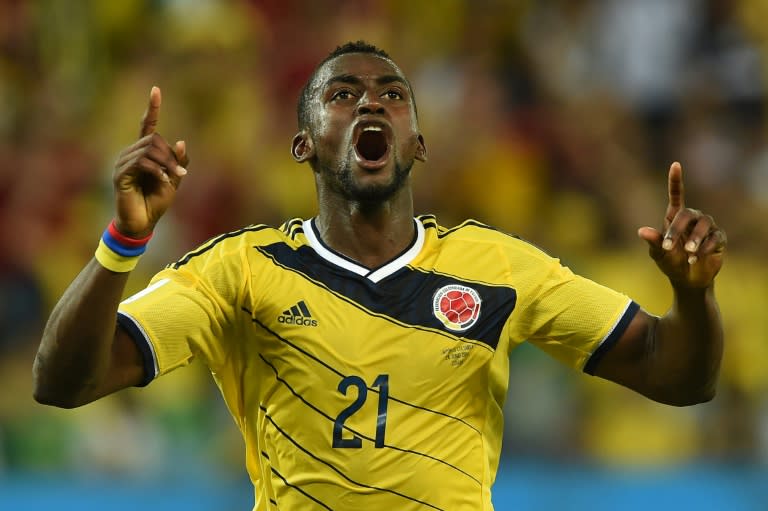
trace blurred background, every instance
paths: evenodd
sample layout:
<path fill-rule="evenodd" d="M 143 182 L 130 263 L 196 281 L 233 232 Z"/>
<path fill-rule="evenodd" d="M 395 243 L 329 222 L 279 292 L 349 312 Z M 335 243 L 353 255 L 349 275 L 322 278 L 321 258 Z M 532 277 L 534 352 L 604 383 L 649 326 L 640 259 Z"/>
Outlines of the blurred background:
<path fill-rule="evenodd" d="M 728 337 L 719 392 L 711 403 L 684 409 L 660 406 L 618 387 L 573 372 L 526 345 L 512 354 L 504 449 L 494 500 L 497 510 L 545 511 L 638 509 L 768 510 L 768 245 L 768 138 L 765 96 L 768 85 L 768 0 L 346 0 L 83 0 L 0 1 L 0 509 L 145 509 L 225 510 L 250 509 L 253 494 L 243 466 L 243 443 L 204 368 L 193 365 L 140 389 L 133 389 L 71 412 L 40 406 L 31 399 L 31 368 L 42 327 L 55 301 L 91 255 L 112 213 L 111 173 L 117 153 L 135 140 L 152 84 L 164 92 L 159 131 L 170 141 L 185 139 L 191 159 L 190 173 L 129 284 L 128 294 L 141 289 L 152 274 L 214 234 L 252 223 L 275 223 L 316 211 L 311 169 L 295 164 L 289 155 L 298 91 L 318 60 L 346 40 L 366 39 L 389 52 L 413 82 L 430 162 L 414 168 L 417 213 L 434 213 L 448 227 L 470 216 L 533 241 L 577 272 L 630 295 L 654 313 L 665 313 L 672 294 L 635 232 L 642 225 L 660 225 L 666 204 L 666 174 L 672 160 L 684 164 L 687 205 L 710 212 L 729 235 L 729 256 L 716 285 Z"/>

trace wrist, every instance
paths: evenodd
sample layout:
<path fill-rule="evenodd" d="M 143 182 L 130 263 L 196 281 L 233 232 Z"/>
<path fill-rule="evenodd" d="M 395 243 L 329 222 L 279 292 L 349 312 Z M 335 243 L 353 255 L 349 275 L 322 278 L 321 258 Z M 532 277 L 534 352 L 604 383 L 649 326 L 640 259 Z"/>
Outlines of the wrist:
<path fill-rule="evenodd" d="M 130 240 L 135 240 L 142 241 L 147 240 L 153 236 L 153 227 L 148 227 L 148 229 L 140 231 L 134 231 L 128 228 L 128 224 L 120 221 L 119 218 L 115 218 L 110 223 L 108 227 L 115 235 Z"/>
<path fill-rule="evenodd" d="M 114 246 L 117 252 L 123 255 L 133 255 L 129 252 L 139 250 L 139 255 L 145 251 L 148 243 L 154 234 L 151 230 L 147 235 L 141 236 L 123 234 L 118 228 L 115 220 L 111 220 L 103 235 L 103 240 L 106 236 L 105 242 L 110 246 Z"/>
<path fill-rule="evenodd" d="M 702 307 L 709 307 L 717 303 L 716 302 L 713 282 L 709 286 L 703 287 L 695 287 L 673 286 L 674 299 L 675 303 L 675 308 L 681 312 L 686 311 L 700 311 Z"/>
<path fill-rule="evenodd" d="M 109 270 L 120 273 L 127 272 L 133 270 L 137 264 L 140 257 L 146 250 L 147 245 L 153 234 L 151 232 L 147 235 L 141 238 L 131 237 L 121 233 L 117 228 L 113 219 L 103 233 L 100 241 L 94 255 L 98 262 L 104 267 Z"/>
<path fill-rule="evenodd" d="M 671 287 L 676 295 L 688 297 L 700 297 L 714 292 L 714 280 L 705 285 L 693 285 L 686 283 L 677 282 L 670 280 Z"/>

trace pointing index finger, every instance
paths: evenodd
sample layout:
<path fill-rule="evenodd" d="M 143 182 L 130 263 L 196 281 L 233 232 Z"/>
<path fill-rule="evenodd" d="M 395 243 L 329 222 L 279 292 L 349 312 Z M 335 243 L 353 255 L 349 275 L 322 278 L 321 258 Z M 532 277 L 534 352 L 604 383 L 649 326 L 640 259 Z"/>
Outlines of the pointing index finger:
<path fill-rule="evenodd" d="M 161 102 L 161 92 L 158 86 L 153 86 L 151 89 L 149 101 L 148 105 L 140 124 L 140 138 L 155 132 L 155 128 L 158 122 L 159 113 Z"/>
<path fill-rule="evenodd" d="M 684 188 L 682 172 L 682 168 L 679 162 L 674 162 L 670 167 L 668 178 L 668 198 L 669 200 L 665 218 L 668 223 L 672 222 L 675 216 L 680 210 L 684 208 Z"/>

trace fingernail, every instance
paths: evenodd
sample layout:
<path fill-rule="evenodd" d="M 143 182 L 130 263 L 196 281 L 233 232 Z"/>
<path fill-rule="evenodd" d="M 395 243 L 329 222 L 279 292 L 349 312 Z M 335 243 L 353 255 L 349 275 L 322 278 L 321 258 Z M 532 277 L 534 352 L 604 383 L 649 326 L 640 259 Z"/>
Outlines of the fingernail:
<path fill-rule="evenodd" d="M 690 255 L 688 258 L 688 264 L 691 265 L 695 264 L 696 263 L 698 259 L 696 255 Z"/>
<path fill-rule="evenodd" d="M 177 175 L 181 176 L 186 175 L 188 171 L 183 167 L 179 165 L 177 165 L 176 170 Z"/>
<path fill-rule="evenodd" d="M 695 241 L 691 240 L 686 243 L 685 248 L 686 251 L 693 252 L 696 250 L 697 244 Z"/>
<path fill-rule="evenodd" d="M 662 244 L 662 248 L 665 250 L 669 250 L 672 248 L 673 244 L 672 240 L 668 238 L 665 238 Z"/>

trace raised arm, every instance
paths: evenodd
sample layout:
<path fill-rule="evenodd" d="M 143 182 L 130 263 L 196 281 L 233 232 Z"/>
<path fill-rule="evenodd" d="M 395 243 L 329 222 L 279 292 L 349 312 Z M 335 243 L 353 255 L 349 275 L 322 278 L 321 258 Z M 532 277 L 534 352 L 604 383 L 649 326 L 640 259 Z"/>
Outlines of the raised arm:
<path fill-rule="evenodd" d="M 614 347 L 607 351 L 597 366 L 595 374 L 623 385 L 662 403 L 683 406 L 708 401 L 714 397 L 723 350 L 723 329 L 719 310 L 714 291 L 714 280 L 722 265 L 726 246 L 726 234 L 716 226 L 712 217 L 697 210 L 685 208 L 682 169 L 679 163 L 673 163 L 669 171 L 668 184 L 669 201 L 664 220 L 663 232 L 650 227 L 639 228 L 638 235 L 648 243 L 650 255 L 671 283 L 674 296 L 673 305 L 663 317 L 656 317 L 641 310 Z"/>
<path fill-rule="evenodd" d="M 40 403 L 69 408 L 79 406 L 121 389 L 140 383 L 144 377 L 142 360 L 137 347 L 126 333 L 116 326 L 116 314 L 130 271 L 114 271 L 106 268 L 94 257 L 69 286 L 54 308 L 45 327 L 33 367 L 34 397 Z M 139 140 L 121 152 L 116 163 L 113 180 L 116 204 L 114 227 L 125 238 L 142 239 L 151 234 L 157 222 L 173 201 L 188 162 L 184 142 L 178 142 L 172 147 L 155 131 L 161 103 L 161 91 L 153 86 L 147 109 L 142 119 Z"/>

